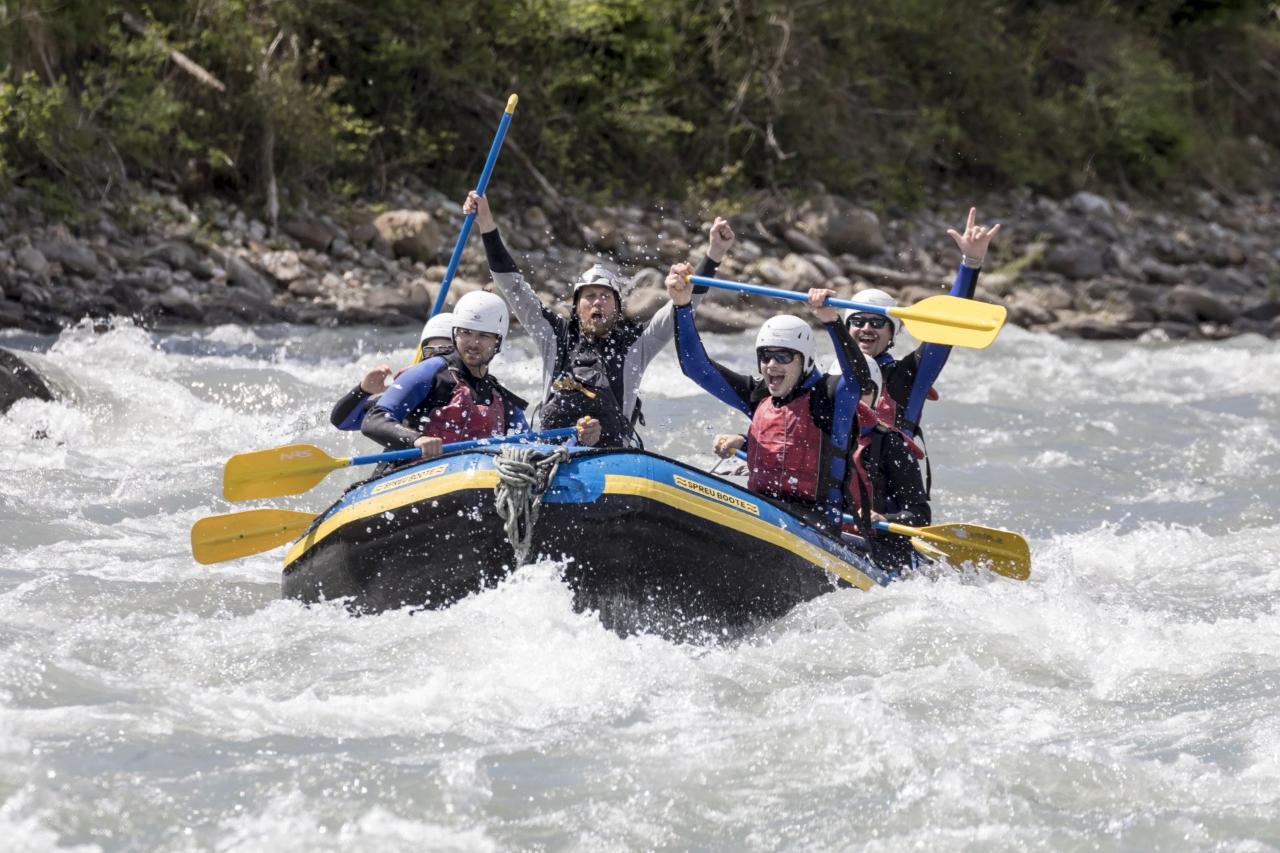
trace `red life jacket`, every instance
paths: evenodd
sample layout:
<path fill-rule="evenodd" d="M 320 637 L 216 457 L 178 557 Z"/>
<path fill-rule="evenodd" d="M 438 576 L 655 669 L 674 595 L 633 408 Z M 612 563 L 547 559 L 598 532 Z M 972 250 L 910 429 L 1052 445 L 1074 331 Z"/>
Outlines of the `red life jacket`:
<path fill-rule="evenodd" d="M 479 404 L 469 384 L 452 374 L 454 388 L 449 402 L 432 410 L 429 416 L 422 421 L 420 429 L 423 435 L 440 438 L 445 443 L 484 438 L 505 434 L 507 422 L 506 406 L 502 394 L 495 389 L 488 404 Z"/>
<path fill-rule="evenodd" d="M 748 434 L 748 462 L 749 470 L 748 489 L 753 492 L 778 497 L 817 500 L 823 435 L 811 416 L 809 393 L 805 391 L 785 405 L 776 405 L 772 398 L 763 399 L 755 408 Z"/>
<path fill-rule="evenodd" d="M 855 448 L 851 454 L 852 473 L 849 477 L 849 493 L 854 516 L 864 522 L 868 521 L 871 508 L 874 503 L 874 488 L 863 458 L 865 452 L 872 444 L 877 429 L 892 431 L 898 433 L 907 449 L 917 460 L 925 458 L 924 450 L 905 431 L 879 420 L 878 414 L 860 402 L 857 409 L 857 422 L 858 436 Z M 845 530 L 852 529 L 846 525 Z"/>

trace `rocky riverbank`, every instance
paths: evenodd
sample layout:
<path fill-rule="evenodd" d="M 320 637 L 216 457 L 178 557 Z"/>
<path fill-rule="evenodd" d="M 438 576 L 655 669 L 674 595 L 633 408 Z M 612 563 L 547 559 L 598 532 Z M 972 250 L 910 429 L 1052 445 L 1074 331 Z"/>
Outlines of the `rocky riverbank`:
<path fill-rule="evenodd" d="M 50 332 L 86 317 L 131 316 L 144 323 L 266 323 L 417 325 L 427 315 L 462 219 L 459 202 L 429 189 L 399 189 L 383 202 L 348 205 L 325 212 L 301 212 L 282 219 L 275 234 L 245 210 L 219 198 L 186 203 L 174 192 L 150 189 L 74 217 L 75 223 L 52 220 L 19 191 L 0 201 L 0 326 Z M 1220 338 L 1248 332 L 1280 337 L 1280 195 L 1220 198 L 1205 191 L 1171 209 L 1122 202 L 1083 192 L 1062 200 L 1022 193 L 980 200 L 981 221 L 1004 223 L 979 285 L 979 296 L 1008 306 L 1012 323 L 1064 335 L 1097 338 Z M 846 295 L 869 284 L 910 301 L 945 291 L 960 257 L 945 230 L 963 223 L 965 207 L 960 203 L 898 217 L 883 217 L 836 196 L 815 196 L 794 207 L 770 202 L 731 217 L 739 240 L 720 275 L 796 290 L 825 283 Z M 519 204 L 497 197 L 493 204 L 507 244 L 548 305 L 563 299 L 570 280 L 602 255 L 617 261 L 634 282 L 627 310 L 646 317 L 663 302 L 662 273 L 670 262 L 701 257 L 707 225 L 676 208 L 600 207 L 568 201 Z M 715 291 L 699 313 L 705 329 L 723 331 L 751 328 L 784 305 Z M 479 236 L 473 236 L 450 293 L 452 298 L 489 282 Z"/>

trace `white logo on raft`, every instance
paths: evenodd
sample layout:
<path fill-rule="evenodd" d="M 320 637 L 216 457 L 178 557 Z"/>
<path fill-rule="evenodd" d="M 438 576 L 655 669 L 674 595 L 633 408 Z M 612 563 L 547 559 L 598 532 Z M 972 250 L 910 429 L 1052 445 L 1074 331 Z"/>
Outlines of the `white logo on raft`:
<path fill-rule="evenodd" d="M 675 474 L 674 479 L 676 486 L 740 510 L 758 516 L 759 512 L 758 505 L 690 479 Z"/>
<path fill-rule="evenodd" d="M 449 465 L 440 465 L 405 476 L 392 481 L 374 486 L 370 493 L 372 495 L 403 487 L 419 481 L 439 475 L 447 469 Z"/>

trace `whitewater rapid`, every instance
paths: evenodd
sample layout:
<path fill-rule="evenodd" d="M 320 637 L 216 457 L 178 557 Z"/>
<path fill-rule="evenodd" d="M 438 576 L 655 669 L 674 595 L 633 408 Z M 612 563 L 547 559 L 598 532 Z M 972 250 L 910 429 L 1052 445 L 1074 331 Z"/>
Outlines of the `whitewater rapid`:
<path fill-rule="evenodd" d="M 372 448 L 328 426 L 329 406 L 373 364 L 406 364 L 410 342 L 355 331 L 286 327 L 148 331 L 124 323 L 102 334 L 85 325 L 51 338 L 4 333 L 0 346 L 29 351 L 67 396 L 57 403 L 22 401 L 0 420 L 0 842 L 6 850 L 627 849 L 1277 849 L 1280 835 L 1280 347 L 1256 337 L 1201 344 L 1067 342 L 1009 327 L 989 351 L 954 353 L 924 420 L 934 467 L 934 518 L 1003 527 L 1024 533 L 1034 549 L 1031 580 L 917 578 L 865 593 L 846 589 L 821 597 L 747 639 L 728 645 L 678 645 L 648 635 L 621 639 L 574 607 L 550 560 L 445 611 L 353 618 L 338 606 L 305 607 L 279 599 L 280 551 L 204 568 L 190 558 L 188 533 L 197 518 L 238 508 L 219 498 L 221 464 L 232 454 L 305 440 L 342 455 Z M 690 385 L 668 352 L 647 372 L 643 386 L 649 448 L 709 467 L 712 435 L 744 427 L 744 419 Z M 494 371 L 522 394 L 536 397 L 539 372 L 527 341 L 515 339 Z M 310 493 L 270 504 L 318 512 L 355 476 L 341 471 Z M 745 370 L 752 353 L 749 336 L 708 336 L 710 354 Z"/>

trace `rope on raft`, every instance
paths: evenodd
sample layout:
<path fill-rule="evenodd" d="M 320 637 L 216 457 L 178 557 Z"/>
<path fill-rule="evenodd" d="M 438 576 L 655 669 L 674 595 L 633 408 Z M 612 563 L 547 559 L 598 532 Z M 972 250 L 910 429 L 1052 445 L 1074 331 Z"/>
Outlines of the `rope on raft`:
<path fill-rule="evenodd" d="M 560 464 L 570 458 L 567 449 L 560 447 L 549 453 L 534 446 L 504 445 L 494 462 L 499 478 L 495 491 L 495 506 L 499 517 L 503 520 L 505 533 L 515 552 L 516 568 L 524 564 L 531 546 L 534 527 L 543 497 Z"/>

